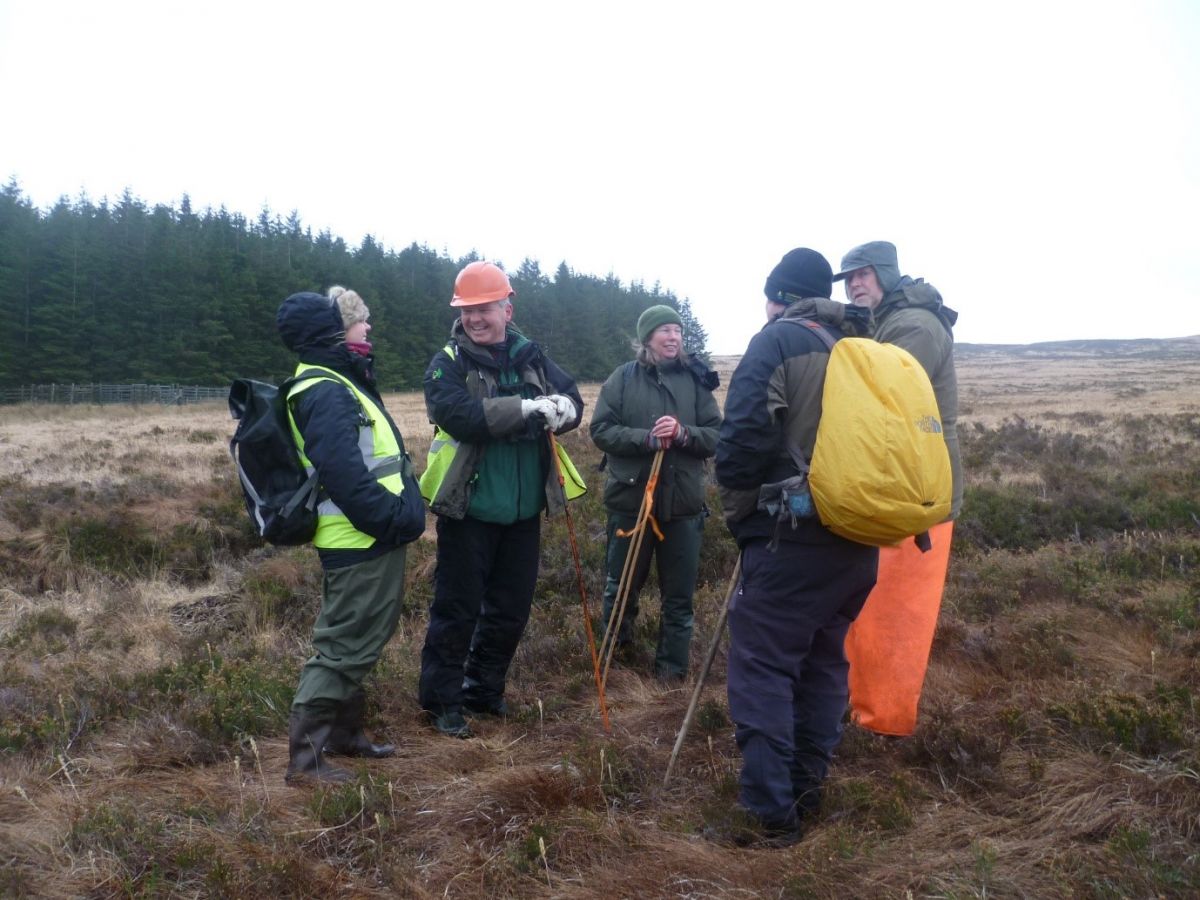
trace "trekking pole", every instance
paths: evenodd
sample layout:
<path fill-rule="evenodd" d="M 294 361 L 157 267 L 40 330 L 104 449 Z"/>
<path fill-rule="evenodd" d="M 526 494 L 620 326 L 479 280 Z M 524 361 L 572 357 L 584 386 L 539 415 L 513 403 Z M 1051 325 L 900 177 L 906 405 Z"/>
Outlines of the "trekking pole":
<path fill-rule="evenodd" d="M 726 595 L 715 629 L 714 634 L 674 745 L 664 776 L 663 787 L 667 786 L 699 701 L 706 678 L 713 662 L 726 624 L 730 603 L 740 581 L 741 569 L 741 554 L 738 555 Z"/>
<path fill-rule="evenodd" d="M 617 530 L 616 537 L 629 537 L 630 541 L 618 589 L 602 641 L 602 646 L 605 650 L 602 684 L 606 685 L 617 642 L 617 637 L 624 615 L 632 583 L 635 579 L 637 564 L 644 538 L 646 522 L 650 522 L 658 539 L 662 540 L 663 536 L 652 513 L 657 482 L 665 451 L 661 449 L 655 452 L 635 526 L 629 532 Z"/>
<path fill-rule="evenodd" d="M 553 431 L 547 430 L 552 458 L 553 458 L 563 499 L 565 516 L 581 599 L 585 630 L 589 647 L 603 725 L 606 732 L 611 731 L 605 695 L 604 683 L 601 677 L 598 655 L 592 627 L 581 560 L 572 518 L 565 490 L 565 479 L 561 461 L 558 454 L 558 445 Z"/>

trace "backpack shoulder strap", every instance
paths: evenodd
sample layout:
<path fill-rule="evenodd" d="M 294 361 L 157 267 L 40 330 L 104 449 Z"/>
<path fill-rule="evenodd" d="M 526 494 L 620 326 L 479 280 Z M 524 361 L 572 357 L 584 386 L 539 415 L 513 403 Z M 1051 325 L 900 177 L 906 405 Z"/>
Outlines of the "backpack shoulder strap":
<path fill-rule="evenodd" d="M 828 350 L 832 350 L 838 339 L 831 334 L 825 326 L 815 320 L 807 318 L 782 318 L 776 320 L 776 322 L 793 324 L 802 327 L 806 327 L 824 343 Z"/>
<path fill-rule="evenodd" d="M 285 380 L 279 387 L 279 392 L 284 398 L 284 402 L 290 405 L 293 398 L 291 394 L 292 388 L 303 382 L 314 382 L 320 380 L 326 380 L 333 381 L 343 386 L 354 400 L 358 408 L 360 421 L 360 426 L 368 425 L 372 422 L 358 394 L 344 377 L 332 370 L 322 367 L 315 367 Z"/>
<path fill-rule="evenodd" d="M 789 323 L 799 327 L 804 327 L 821 340 L 831 354 L 838 340 L 821 322 L 807 318 L 780 318 L 777 322 Z M 800 475 L 808 476 L 809 467 L 799 446 L 789 443 L 786 448 Z"/>
<path fill-rule="evenodd" d="M 281 394 L 288 395 L 293 387 L 305 381 L 314 381 L 319 379 L 332 380 L 336 377 L 335 373 L 322 368 L 318 370 L 308 370 L 297 375 L 293 375 L 280 384 L 278 389 Z"/>
<path fill-rule="evenodd" d="M 620 408 L 624 411 L 624 396 L 627 383 L 634 374 L 636 370 L 637 363 L 636 359 L 627 362 L 621 368 Z"/>
<path fill-rule="evenodd" d="M 624 395 L 627 382 L 633 375 L 636 370 L 637 363 L 636 359 L 627 362 L 621 367 L 620 392 L 619 404 L 622 411 L 624 410 Z M 606 471 L 608 464 L 608 454 L 603 453 L 600 462 L 595 469 L 599 472 Z"/>

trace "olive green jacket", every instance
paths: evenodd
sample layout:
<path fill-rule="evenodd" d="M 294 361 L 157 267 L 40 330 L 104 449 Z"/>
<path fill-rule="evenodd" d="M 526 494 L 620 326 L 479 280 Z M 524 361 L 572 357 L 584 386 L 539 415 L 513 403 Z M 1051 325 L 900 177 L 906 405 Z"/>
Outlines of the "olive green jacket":
<path fill-rule="evenodd" d="M 962 504 L 963 484 L 961 459 L 956 425 L 958 410 L 957 383 L 953 352 L 954 341 L 952 327 L 957 319 L 957 312 L 944 306 L 940 293 L 932 285 L 904 276 L 895 289 L 888 294 L 874 311 L 874 337 L 878 342 L 897 345 L 912 354 L 924 368 L 932 384 L 942 421 L 943 433 L 949 454 L 953 477 L 952 504 L 950 518 L 957 517 Z"/>
<path fill-rule="evenodd" d="M 688 367 L 676 359 L 657 366 L 636 361 L 619 366 L 602 386 L 589 427 L 592 440 L 606 455 L 607 478 L 604 493 L 605 506 L 610 512 L 638 514 L 655 453 L 646 440 L 655 421 L 666 414 L 675 417 L 687 431 L 687 441 L 674 443 L 663 457 L 654 511 L 660 521 L 698 516 L 704 509 L 706 460 L 714 454 L 721 422 L 719 409 L 711 390 L 702 387 Z"/>

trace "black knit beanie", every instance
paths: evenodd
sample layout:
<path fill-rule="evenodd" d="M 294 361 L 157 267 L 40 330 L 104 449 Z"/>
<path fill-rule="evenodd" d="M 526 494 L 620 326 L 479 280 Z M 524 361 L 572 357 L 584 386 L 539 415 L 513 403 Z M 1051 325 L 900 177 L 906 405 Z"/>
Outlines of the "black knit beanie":
<path fill-rule="evenodd" d="M 767 277 L 764 290 L 767 299 L 773 302 L 786 304 L 795 298 L 806 297 L 830 298 L 832 290 L 832 270 L 830 264 L 819 252 L 806 248 L 799 248 L 788 251 Z"/>

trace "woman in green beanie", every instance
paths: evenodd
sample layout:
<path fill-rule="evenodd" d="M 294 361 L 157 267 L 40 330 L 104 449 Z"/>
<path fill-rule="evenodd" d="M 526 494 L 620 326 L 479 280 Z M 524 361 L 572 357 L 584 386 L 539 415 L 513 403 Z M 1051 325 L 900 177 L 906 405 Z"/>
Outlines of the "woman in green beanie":
<path fill-rule="evenodd" d="M 656 676 L 669 681 L 682 680 L 687 674 L 693 619 L 693 597 L 706 508 L 705 504 L 706 460 L 714 454 L 722 418 L 712 392 L 717 386 L 717 376 L 683 350 L 682 320 L 674 308 L 660 304 L 644 311 L 637 321 L 636 359 L 617 368 L 602 386 L 589 429 L 594 443 L 606 453 L 607 478 L 603 497 L 608 514 L 603 623 L 609 622 L 631 538 L 616 535 L 635 526 L 656 452 L 664 451 L 652 510 L 663 538 L 660 542 L 652 530 L 644 534 L 617 640 L 617 649 L 631 650 L 639 608 L 637 596 L 648 575 L 652 555 L 656 557 L 662 609 L 654 668 Z"/>

